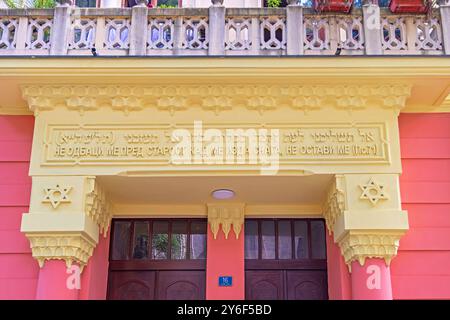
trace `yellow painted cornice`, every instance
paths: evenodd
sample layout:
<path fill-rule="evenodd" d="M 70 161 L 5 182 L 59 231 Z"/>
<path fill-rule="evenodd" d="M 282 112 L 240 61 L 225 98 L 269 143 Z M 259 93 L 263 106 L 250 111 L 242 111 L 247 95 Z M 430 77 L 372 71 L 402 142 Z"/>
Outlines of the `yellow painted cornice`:
<path fill-rule="evenodd" d="M 167 58 L 163 57 L 141 58 L 120 57 L 96 58 L 74 57 L 42 58 L 0 58 L 0 76 L 27 75 L 31 76 L 36 75 L 43 77 L 62 75 L 69 77 L 114 75 L 121 76 L 131 75 L 141 77 L 181 75 L 186 76 L 197 76 L 202 74 L 206 76 L 261 75 L 267 74 L 285 76 L 319 77 L 327 75 L 336 78 L 348 77 L 383 76 L 395 77 L 408 76 L 443 76 L 450 80 L 450 59 L 446 57 L 425 57 L 421 56 L 403 57 L 343 57 L 247 57 L 243 58 L 233 57 L 222 58 L 210 57 L 187 57 Z M 345 70 L 345 74 L 335 72 Z"/>
<path fill-rule="evenodd" d="M 446 57 L 420 57 L 416 56 L 406 57 L 353 57 L 229 57 L 225 58 L 205 57 L 163 57 L 141 58 L 119 57 L 100 58 L 82 57 L 33 57 L 6 57 L 0 58 L 0 89 L 2 97 L 0 104 L 0 114 L 30 114 L 26 101 L 22 97 L 20 88 L 24 85 L 43 84 L 84 84 L 97 85 L 101 84 L 128 85 L 133 84 L 160 85 L 169 84 L 173 85 L 190 84 L 259 84 L 296 85 L 313 84 L 333 86 L 343 84 L 369 84 L 392 83 L 404 84 L 412 86 L 412 94 L 402 112 L 448 112 L 450 103 L 446 99 L 449 93 L 450 83 L 450 59 Z"/>

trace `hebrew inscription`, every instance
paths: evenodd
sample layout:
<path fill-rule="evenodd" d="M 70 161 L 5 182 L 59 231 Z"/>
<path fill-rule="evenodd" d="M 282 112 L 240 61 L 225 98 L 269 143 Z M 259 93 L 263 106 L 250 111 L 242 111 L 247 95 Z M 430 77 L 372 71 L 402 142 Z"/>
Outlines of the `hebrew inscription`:
<path fill-rule="evenodd" d="M 334 163 L 368 162 L 389 163 L 389 153 L 387 141 L 387 131 L 383 123 L 371 123 L 362 125 L 316 124 L 288 124 L 264 126 L 253 125 L 229 126 L 204 125 L 200 130 L 192 124 L 162 125 L 158 126 L 146 125 L 85 125 L 81 127 L 77 125 L 48 125 L 44 143 L 45 149 L 43 163 L 51 165 L 92 165 L 110 163 L 122 163 L 131 164 L 136 163 L 160 165 L 170 164 L 172 151 L 178 145 L 172 134 L 175 129 L 187 129 L 191 134 L 192 142 L 190 151 L 193 155 L 206 152 L 221 154 L 238 153 L 237 148 L 245 148 L 244 153 L 248 153 L 248 142 L 242 141 L 253 132 L 260 139 L 272 140 L 272 135 L 263 136 L 265 132 L 277 131 L 277 146 L 267 141 L 257 152 L 271 154 L 277 151 L 281 164 L 288 164 L 317 162 Z M 237 137 L 234 145 L 229 145 L 227 138 L 231 134 Z M 214 130 L 214 138 L 207 134 L 208 130 Z M 237 133 L 242 135 L 239 139 Z"/>

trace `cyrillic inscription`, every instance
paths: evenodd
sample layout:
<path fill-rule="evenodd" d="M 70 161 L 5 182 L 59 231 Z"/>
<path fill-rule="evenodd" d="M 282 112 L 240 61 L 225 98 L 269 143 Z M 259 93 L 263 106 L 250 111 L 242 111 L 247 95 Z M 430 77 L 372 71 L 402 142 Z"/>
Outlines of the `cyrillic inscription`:
<path fill-rule="evenodd" d="M 182 128 L 190 130 L 192 138 L 191 155 L 208 152 L 217 155 L 225 155 L 230 153 L 237 153 L 236 146 L 222 145 L 220 140 L 226 141 L 227 130 L 256 130 L 258 139 L 271 139 L 271 137 L 260 137 L 261 127 L 255 126 L 225 127 L 204 126 L 201 132 L 195 131 L 192 124 L 172 126 L 139 126 L 85 125 L 81 128 L 77 126 L 67 125 L 48 125 L 47 139 L 44 162 L 48 164 L 59 164 L 64 165 L 74 163 L 82 165 L 92 165 L 106 163 L 129 163 L 170 164 L 172 151 L 178 143 L 172 136 L 173 130 Z M 276 148 L 268 141 L 266 150 L 257 150 L 268 154 L 279 152 L 280 163 L 310 163 L 315 161 L 328 162 L 389 162 L 389 154 L 385 126 L 381 123 L 350 126 L 333 124 L 287 124 L 265 126 L 264 129 L 279 129 L 279 147 Z M 215 136 L 214 147 L 210 147 L 211 139 L 205 139 L 207 130 L 214 129 Z M 248 144 L 247 146 L 243 153 L 248 153 Z M 217 136 L 218 129 L 221 135 Z"/>

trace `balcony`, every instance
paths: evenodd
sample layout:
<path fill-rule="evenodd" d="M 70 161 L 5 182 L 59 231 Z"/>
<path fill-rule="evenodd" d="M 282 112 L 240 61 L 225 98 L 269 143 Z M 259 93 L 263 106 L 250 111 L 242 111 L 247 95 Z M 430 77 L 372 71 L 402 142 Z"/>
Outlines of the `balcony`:
<path fill-rule="evenodd" d="M 227 8 L 215 4 L 208 8 L 147 9 L 144 5 L 128 8 L 80 8 L 61 5 L 54 9 L 0 9 L 0 56 L 90 56 L 94 54 L 101 56 L 288 56 L 366 55 L 450 55 L 450 4 L 443 4 L 429 15 L 393 14 L 387 9 L 372 5 L 366 5 L 359 9 L 354 8 L 350 14 L 319 14 L 310 9 L 295 4 L 284 8 Z"/>

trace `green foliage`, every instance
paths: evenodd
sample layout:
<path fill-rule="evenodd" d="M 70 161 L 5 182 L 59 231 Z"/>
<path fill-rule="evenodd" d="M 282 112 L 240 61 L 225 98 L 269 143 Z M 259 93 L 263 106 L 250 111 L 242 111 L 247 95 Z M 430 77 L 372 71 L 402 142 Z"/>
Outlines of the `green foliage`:
<path fill-rule="evenodd" d="M 159 253 L 163 252 L 167 252 L 168 244 L 168 234 L 155 234 L 157 235 L 153 235 L 153 242 L 152 246 L 155 251 Z"/>
<path fill-rule="evenodd" d="M 10 8 L 18 9 L 31 8 L 41 9 L 50 8 L 54 8 L 56 4 L 56 0 L 5 0 L 6 5 Z"/>
<path fill-rule="evenodd" d="M 280 7 L 281 3 L 281 0 L 267 0 L 267 6 L 270 7 Z"/>
<path fill-rule="evenodd" d="M 158 3 L 157 7 L 160 8 L 174 8 L 178 7 L 178 0 L 159 0 Z"/>
<path fill-rule="evenodd" d="M 174 8 L 178 7 L 174 5 L 160 4 L 162 5 L 158 5 L 157 8 L 165 9 L 166 8 Z"/>
<path fill-rule="evenodd" d="M 153 239 L 152 246 L 155 253 L 156 251 L 158 258 L 164 257 L 162 256 L 167 253 L 169 244 L 168 238 L 168 234 L 157 234 L 153 235 Z M 184 238 L 184 235 L 178 234 L 172 234 L 172 241 L 171 246 L 172 254 L 172 258 L 177 255 L 180 251 L 183 241 L 185 242 Z"/>
<path fill-rule="evenodd" d="M 56 5 L 56 1 L 54 0 L 34 0 L 34 7 L 37 8 L 54 8 Z"/>

